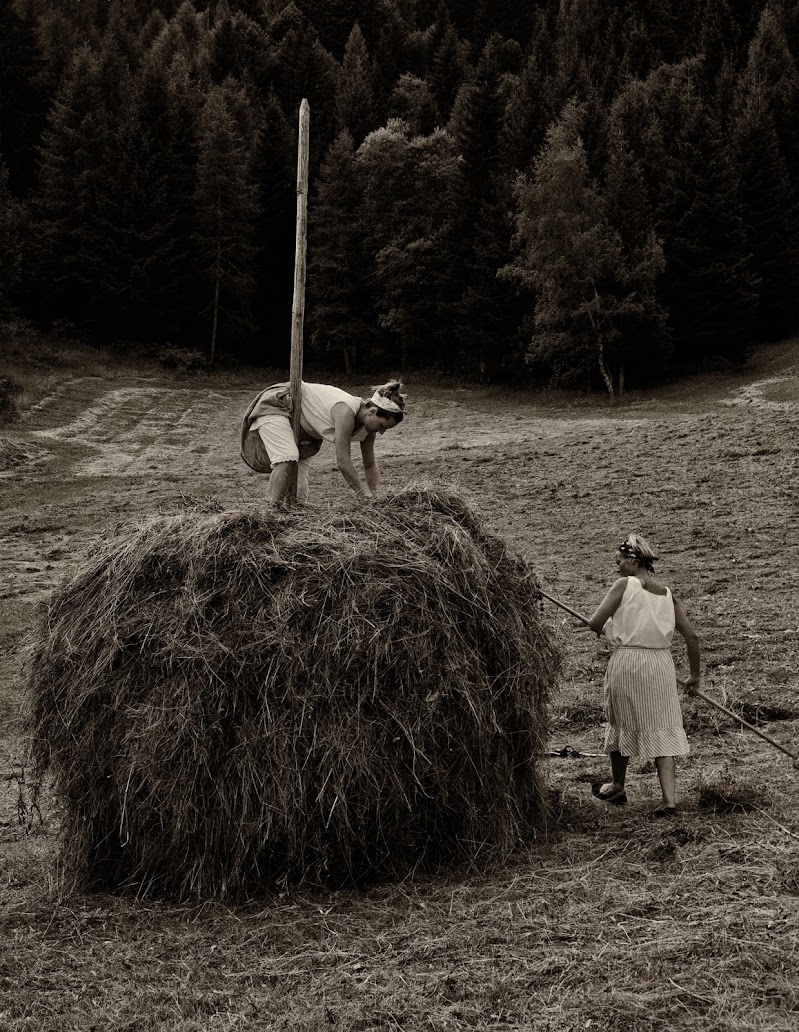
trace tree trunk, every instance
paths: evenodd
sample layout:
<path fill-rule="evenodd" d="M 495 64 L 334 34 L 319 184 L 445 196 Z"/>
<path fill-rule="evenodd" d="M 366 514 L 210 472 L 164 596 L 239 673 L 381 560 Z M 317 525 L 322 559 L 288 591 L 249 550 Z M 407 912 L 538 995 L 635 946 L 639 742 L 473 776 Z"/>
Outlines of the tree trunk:
<path fill-rule="evenodd" d="M 625 389 L 625 364 L 623 359 L 619 363 L 618 380 L 618 392 L 619 396 L 623 396 Z"/>
<path fill-rule="evenodd" d="M 217 218 L 216 251 L 214 277 L 214 294 L 210 356 L 210 363 L 212 367 L 215 363 L 219 308 L 221 265 L 221 185 L 217 185 Z"/>
<path fill-rule="evenodd" d="M 210 364 L 213 366 L 215 362 L 219 304 L 219 296 L 220 290 L 218 266 L 215 275 L 215 284 L 213 308 L 212 326 L 210 350 Z"/>
<path fill-rule="evenodd" d="M 343 355 L 346 375 L 350 375 L 353 371 L 352 350 L 351 346 L 348 344 L 343 344 Z"/>
<path fill-rule="evenodd" d="M 599 370 L 607 389 L 610 398 L 611 404 L 615 403 L 615 398 L 612 378 L 608 372 L 605 360 L 604 342 L 591 309 L 589 305 L 587 310 L 589 318 L 597 340 L 598 354 L 598 362 Z M 596 287 L 594 286 L 595 299 L 598 303 L 600 300 Z"/>

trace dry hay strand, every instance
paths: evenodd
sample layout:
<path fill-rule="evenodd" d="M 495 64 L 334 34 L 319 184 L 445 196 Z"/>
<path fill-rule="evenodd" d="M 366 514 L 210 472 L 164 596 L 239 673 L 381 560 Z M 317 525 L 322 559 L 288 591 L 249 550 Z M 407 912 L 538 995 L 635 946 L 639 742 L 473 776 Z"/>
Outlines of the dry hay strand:
<path fill-rule="evenodd" d="M 743 813 L 769 806 L 772 800 L 768 788 L 750 775 L 733 771 L 726 767 L 722 770 L 709 773 L 700 779 L 695 786 L 698 808 L 704 810 L 709 810 L 715 813 Z"/>
<path fill-rule="evenodd" d="M 278 512 L 196 506 L 114 535 L 95 549 L 75 576 L 53 598 L 28 665 L 26 681 L 33 760 L 40 782 L 46 772 L 61 809 L 61 844 L 64 866 L 84 885 L 182 897 L 218 898 L 303 883 L 335 886 L 504 856 L 531 837 L 546 815 L 545 795 L 534 758 L 546 741 L 546 699 L 559 665 L 559 653 L 538 614 L 538 585 L 532 569 L 484 530 L 475 514 L 457 497 L 418 489 L 390 495 L 357 510 Z"/>

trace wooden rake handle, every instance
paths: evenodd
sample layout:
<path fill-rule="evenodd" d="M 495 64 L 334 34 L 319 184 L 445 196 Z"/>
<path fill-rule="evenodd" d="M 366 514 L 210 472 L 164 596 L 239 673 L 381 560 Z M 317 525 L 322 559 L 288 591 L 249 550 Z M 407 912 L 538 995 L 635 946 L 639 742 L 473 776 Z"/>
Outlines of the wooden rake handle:
<path fill-rule="evenodd" d="M 710 705 L 721 711 L 766 741 L 774 747 L 788 756 L 794 761 L 793 765 L 795 769 L 799 770 L 799 756 L 726 707 L 715 701 L 699 690 L 694 689 L 690 693 L 700 698 Z M 556 598 L 539 588 L 539 594 L 587 625 L 590 621 L 583 615 Z M 685 687 L 685 682 L 678 679 L 680 685 Z"/>
<path fill-rule="evenodd" d="M 589 621 L 587 617 L 573 609 L 558 599 L 550 595 L 539 587 L 538 590 L 541 595 L 585 624 L 588 625 Z"/>
<path fill-rule="evenodd" d="M 795 769 L 799 770 L 799 756 L 768 735 L 763 732 L 726 707 L 715 701 L 699 690 L 694 689 L 693 694 L 699 697 L 712 706 L 729 716 L 782 752 L 794 760 L 794 765 Z M 679 681 L 680 685 L 684 685 L 684 681 Z"/>

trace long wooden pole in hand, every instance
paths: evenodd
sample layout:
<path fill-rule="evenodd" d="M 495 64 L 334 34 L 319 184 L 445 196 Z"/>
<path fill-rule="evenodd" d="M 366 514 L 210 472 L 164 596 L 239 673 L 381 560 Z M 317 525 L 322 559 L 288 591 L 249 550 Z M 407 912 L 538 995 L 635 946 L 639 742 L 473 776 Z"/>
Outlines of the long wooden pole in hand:
<path fill-rule="evenodd" d="M 295 440 L 299 446 L 301 407 L 301 388 L 303 368 L 303 335 L 307 234 L 307 215 L 309 160 L 309 134 L 310 112 L 307 100 L 303 99 L 300 105 L 297 184 L 297 209 L 294 286 L 292 317 L 290 372 L 290 389 L 292 401 L 291 423 Z M 297 465 L 295 462 L 288 497 L 294 503 L 297 499 Z"/>
<path fill-rule="evenodd" d="M 724 713 L 763 739 L 777 749 L 792 758 L 794 768 L 799 770 L 799 756 L 739 716 L 731 710 L 715 701 L 697 689 L 693 689 L 692 693 L 700 698 L 710 705 Z M 590 624 L 588 618 L 556 598 L 539 588 L 540 595 L 579 620 L 586 625 Z M 684 681 L 680 681 L 680 685 L 684 685 Z"/>

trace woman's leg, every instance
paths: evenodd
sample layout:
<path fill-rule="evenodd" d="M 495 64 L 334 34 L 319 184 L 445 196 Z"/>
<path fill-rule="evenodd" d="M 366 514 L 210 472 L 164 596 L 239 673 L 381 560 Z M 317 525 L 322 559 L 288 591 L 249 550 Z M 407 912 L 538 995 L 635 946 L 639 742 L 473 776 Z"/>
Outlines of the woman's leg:
<path fill-rule="evenodd" d="M 676 806 L 676 769 L 675 758 L 672 756 L 656 757 L 654 760 L 660 783 L 663 799 L 663 805 L 670 808 Z"/>
<path fill-rule="evenodd" d="M 293 463 L 289 461 L 282 461 L 273 463 L 269 481 L 269 494 L 270 502 L 274 505 L 280 505 L 286 500 L 290 489 Z"/>
<path fill-rule="evenodd" d="M 269 499 L 272 504 L 281 505 L 286 501 L 290 489 L 293 465 L 298 459 L 298 450 L 293 434 L 288 416 L 277 412 L 261 419 L 258 431 L 272 467 L 269 482 Z"/>
<path fill-rule="evenodd" d="M 301 504 L 306 504 L 308 499 L 309 491 L 309 482 L 310 460 L 306 459 L 300 459 L 298 463 L 297 482 L 297 501 Z"/>
<path fill-rule="evenodd" d="M 614 750 L 610 755 L 613 783 L 615 787 L 623 788 L 625 784 L 626 774 L 629 758 Z"/>

